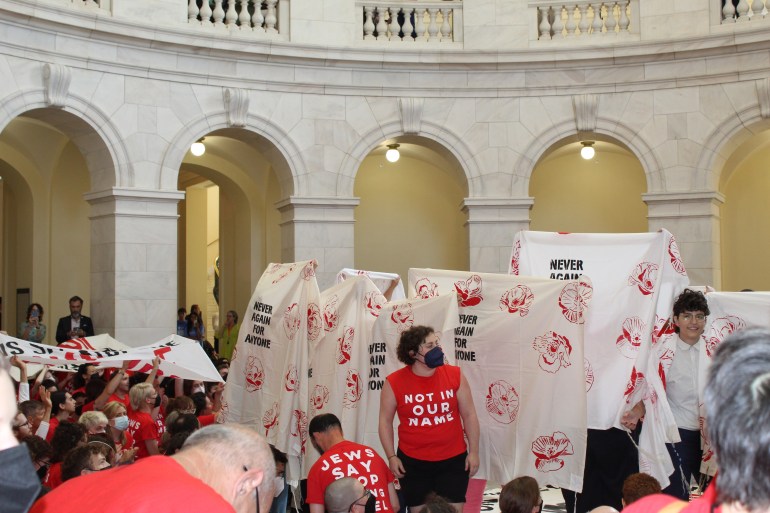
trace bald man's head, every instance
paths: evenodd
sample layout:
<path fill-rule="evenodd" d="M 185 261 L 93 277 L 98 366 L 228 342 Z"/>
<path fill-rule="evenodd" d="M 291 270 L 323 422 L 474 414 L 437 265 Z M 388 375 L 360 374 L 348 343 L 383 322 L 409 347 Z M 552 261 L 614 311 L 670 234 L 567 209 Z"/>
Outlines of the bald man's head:
<path fill-rule="evenodd" d="M 361 508 L 357 508 L 362 512 L 368 493 L 362 484 L 355 478 L 347 477 L 335 481 L 328 485 L 325 492 L 325 506 L 328 513 L 348 513 L 355 502 L 360 504 Z"/>

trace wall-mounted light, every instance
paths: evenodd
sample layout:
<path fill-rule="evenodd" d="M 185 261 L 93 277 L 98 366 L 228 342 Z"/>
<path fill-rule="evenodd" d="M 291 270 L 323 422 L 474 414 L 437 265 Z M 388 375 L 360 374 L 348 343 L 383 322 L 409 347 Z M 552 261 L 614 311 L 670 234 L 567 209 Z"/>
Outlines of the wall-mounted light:
<path fill-rule="evenodd" d="M 386 158 L 389 162 L 394 163 L 398 161 L 400 157 L 400 153 L 398 149 L 400 145 L 398 144 L 390 144 L 386 146 L 390 149 L 388 149 L 385 155 Z"/>
<path fill-rule="evenodd" d="M 580 143 L 584 146 L 581 148 L 580 153 L 582 158 L 586 160 L 590 160 L 595 156 L 594 141 L 584 141 Z"/>
<path fill-rule="evenodd" d="M 202 156 L 205 152 L 206 148 L 203 142 L 205 138 L 203 137 L 197 141 L 192 144 L 190 148 L 190 151 L 194 156 L 198 157 Z"/>

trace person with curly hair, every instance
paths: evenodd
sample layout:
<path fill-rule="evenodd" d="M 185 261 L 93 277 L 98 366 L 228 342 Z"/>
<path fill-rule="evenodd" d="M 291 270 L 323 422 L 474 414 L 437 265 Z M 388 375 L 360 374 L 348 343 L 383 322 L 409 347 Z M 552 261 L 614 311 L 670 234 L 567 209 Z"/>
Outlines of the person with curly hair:
<path fill-rule="evenodd" d="M 479 464 L 479 424 L 469 386 L 459 367 L 446 365 L 438 334 L 432 328 L 425 326 L 413 326 L 401 334 L 397 350 L 397 357 L 406 366 L 387 377 L 382 390 L 378 432 L 390 469 L 400 480 L 406 504 L 413 513 L 418 513 L 423 509 L 428 496 L 432 493 L 445 497 L 460 513 L 464 504 L 469 478 L 477 472 Z M 399 417 L 398 438 L 398 451 L 394 446 L 393 420 L 397 412 Z"/>

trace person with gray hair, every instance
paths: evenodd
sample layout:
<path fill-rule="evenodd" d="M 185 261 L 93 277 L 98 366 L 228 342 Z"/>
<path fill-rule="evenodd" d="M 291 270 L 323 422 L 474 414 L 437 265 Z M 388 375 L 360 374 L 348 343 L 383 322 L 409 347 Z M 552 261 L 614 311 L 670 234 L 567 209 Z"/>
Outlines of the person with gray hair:
<path fill-rule="evenodd" d="M 324 504 L 327 513 L 373 513 L 375 510 L 375 503 L 373 495 L 364 486 L 358 479 L 350 477 L 345 477 L 335 481 L 328 485 L 324 493 Z"/>
<path fill-rule="evenodd" d="M 255 429 L 236 424 L 215 424 L 196 431 L 187 440 L 181 450 L 172 456 L 151 456 L 133 464 L 83 476 L 65 483 L 46 495 L 33 506 L 31 513 L 79 513 L 109 511 L 113 513 L 129 513 L 137 511 L 162 511 L 166 513 L 188 513 L 192 511 L 204 511 L 208 513 L 268 513 L 273 498 L 275 469 L 272 453 L 265 439 Z"/>
<path fill-rule="evenodd" d="M 706 419 L 706 432 L 719 464 L 719 472 L 702 497 L 689 503 L 677 501 L 668 495 L 654 495 L 643 498 L 624 509 L 624 513 L 648 513 L 662 511 L 665 507 L 666 513 L 706 513 L 757 513 L 770 511 L 770 391 L 770 331 L 763 329 L 749 329 L 732 334 L 719 345 L 712 359 L 705 390 L 704 400 Z"/>

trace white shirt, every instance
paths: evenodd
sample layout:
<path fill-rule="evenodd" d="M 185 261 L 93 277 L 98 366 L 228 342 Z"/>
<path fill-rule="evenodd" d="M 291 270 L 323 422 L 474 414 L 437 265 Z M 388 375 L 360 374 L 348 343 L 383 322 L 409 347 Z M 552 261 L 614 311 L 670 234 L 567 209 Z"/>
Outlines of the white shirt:
<path fill-rule="evenodd" d="M 683 341 L 677 336 L 675 353 L 666 379 L 666 391 L 669 404 L 678 428 L 699 431 L 698 379 L 699 355 L 703 343 L 702 339 L 692 346 Z"/>

